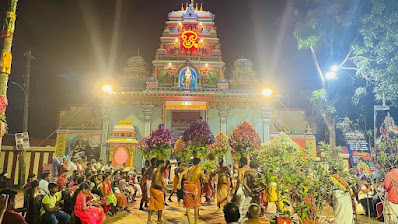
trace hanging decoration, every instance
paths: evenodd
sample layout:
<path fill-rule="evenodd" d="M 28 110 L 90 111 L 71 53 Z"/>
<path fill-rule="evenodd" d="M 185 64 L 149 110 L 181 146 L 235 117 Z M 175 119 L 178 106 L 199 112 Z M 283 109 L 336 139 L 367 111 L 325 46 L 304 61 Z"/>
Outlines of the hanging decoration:
<path fill-rule="evenodd" d="M 200 158 L 201 156 L 205 157 L 209 154 L 210 150 L 209 149 L 210 145 L 214 143 L 214 137 L 207 123 L 200 118 L 195 122 L 193 122 L 183 134 L 182 138 L 185 143 L 187 144 L 190 155 L 191 155 L 195 158 Z"/>
<path fill-rule="evenodd" d="M 157 157 L 158 159 L 163 160 L 171 156 L 171 149 L 173 141 L 172 133 L 167 129 L 166 129 L 162 123 L 158 127 L 150 136 L 146 141 L 147 144 L 150 151 L 151 151 L 150 154 Z"/>
<path fill-rule="evenodd" d="M 231 136 L 230 135 L 229 143 L 231 147 L 231 154 L 233 154 L 235 159 L 239 159 L 242 157 L 246 157 L 249 155 L 251 155 L 256 152 L 260 149 L 261 141 L 259 134 L 257 132 L 252 125 L 245 121 L 244 121 L 235 128 Z"/>

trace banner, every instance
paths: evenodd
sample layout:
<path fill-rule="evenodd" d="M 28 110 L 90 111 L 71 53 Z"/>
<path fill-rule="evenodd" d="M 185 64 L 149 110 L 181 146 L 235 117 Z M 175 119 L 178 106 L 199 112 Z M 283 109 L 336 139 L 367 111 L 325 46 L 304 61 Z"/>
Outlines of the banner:
<path fill-rule="evenodd" d="M 355 169 L 356 173 L 371 175 L 371 173 L 375 172 L 375 166 L 373 160 L 371 156 L 371 151 L 369 146 L 366 140 L 364 133 L 358 132 L 347 132 L 343 134 L 345 135 L 346 142 L 350 157 L 351 167 Z"/>

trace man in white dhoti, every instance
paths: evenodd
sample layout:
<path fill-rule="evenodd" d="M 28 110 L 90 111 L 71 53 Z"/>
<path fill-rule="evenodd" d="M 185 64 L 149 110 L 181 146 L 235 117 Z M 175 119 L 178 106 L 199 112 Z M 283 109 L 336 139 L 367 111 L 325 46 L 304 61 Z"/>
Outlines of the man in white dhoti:
<path fill-rule="evenodd" d="M 335 189 L 333 192 L 333 207 L 335 218 L 335 223 L 338 224 L 354 224 L 354 214 L 352 201 L 351 197 L 352 195 L 352 191 L 348 183 L 345 181 L 335 172 L 331 177 L 332 180 L 335 185 Z"/>

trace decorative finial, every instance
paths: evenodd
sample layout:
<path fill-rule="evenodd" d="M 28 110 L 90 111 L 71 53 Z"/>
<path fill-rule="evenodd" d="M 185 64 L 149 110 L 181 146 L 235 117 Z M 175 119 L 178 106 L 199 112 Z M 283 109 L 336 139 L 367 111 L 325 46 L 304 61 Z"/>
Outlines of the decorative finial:
<path fill-rule="evenodd" d="M 196 6 L 195 11 L 198 11 L 198 3 L 196 3 Z"/>
<path fill-rule="evenodd" d="M 138 48 L 138 50 L 137 55 L 140 56 L 140 48 Z"/>
<path fill-rule="evenodd" d="M 201 2 L 200 11 L 203 11 L 203 3 L 202 4 Z"/>
<path fill-rule="evenodd" d="M 194 0 L 191 0 L 191 4 L 193 8 L 194 6 Z"/>
<path fill-rule="evenodd" d="M 181 7 L 181 11 L 185 11 L 184 8 L 184 3 L 182 3 Z"/>
<path fill-rule="evenodd" d="M 241 55 L 241 59 L 244 59 L 244 50 L 242 49 Z"/>

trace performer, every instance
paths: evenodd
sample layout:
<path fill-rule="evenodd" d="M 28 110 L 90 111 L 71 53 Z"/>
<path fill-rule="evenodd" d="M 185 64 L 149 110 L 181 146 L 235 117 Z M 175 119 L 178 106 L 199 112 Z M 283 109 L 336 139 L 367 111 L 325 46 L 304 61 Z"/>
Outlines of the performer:
<path fill-rule="evenodd" d="M 250 169 L 248 166 L 248 161 L 246 157 L 242 157 L 240 160 L 240 167 L 238 170 L 238 175 L 237 186 L 235 194 L 237 205 L 239 206 L 240 210 L 240 214 L 242 214 L 240 218 L 240 223 L 242 223 L 247 219 L 245 214 L 246 214 L 250 205 L 252 198 L 248 195 L 245 194 L 244 181 L 244 175 L 246 171 Z"/>
<path fill-rule="evenodd" d="M 180 200 L 183 200 L 183 195 L 184 183 L 186 179 L 185 178 L 186 173 L 188 172 L 188 168 L 187 164 L 183 163 L 178 171 L 179 173 L 179 179 L 177 189 L 177 193 L 178 203 L 180 203 Z"/>
<path fill-rule="evenodd" d="M 164 200 L 165 202 L 164 197 L 166 189 L 166 184 L 163 175 L 164 172 L 167 168 L 169 164 L 169 161 L 165 164 L 163 160 L 158 160 L 157 163 L 157 168 L 153 176 L 150 189 L 150 196 L 148 210 L 148 219 L 147 223 L 151 223 L 151 219 L 152 211 L 158 211 L 158 218 L 157 223 L 162 223 L 162 209 L 163 211 L 165 205 Z"/>
<path fill-rule="evenodd" d="M 223 161 L 222 157 L 219 161 L 219 168 L 214 172 L 219 175 L 218 176 L 217 193 L 217 205 L 219 208 L 223 207 L 228 203 L 229 199 L 229 189 L 231 184 L 230 181 L 230 172 L 227 166 L 223 165 Z"/>
<path fill-rule="evenodd" d="M 331 179 L 336 186 L 338 186 L 338 189 L 334 190 L 333 195 L 333 208 L 335 216 L 335 222 L 340 224 L 353 224 L 354 222 L 352 197 L 353 193 L 348 183 L 341 178 L 337 171 L 333 170 L 333 174 L 331 177 Z"/>
<path fill-rule="evenodd" d="M 156 167 L 156 158 L 152 158 L 150 162 L 150 166 L 147 168 L 143 174 L 142 179 L 141 185 L 142 193 L 142 197 L 139 210 L 144 210 L 142 206 L 145 202 L 145 206 L 146 206 L 150 197 L 150 188 L 152 180 L 153 174 L 154 174 L 154 170 Z"/>
<path fill-rule="evenodd" d="M 173 195 L 173 194 L 177 192 L 177 190 L 179 182 L 179 172 L 178 172 L 181 166 L 181 162 L 178 162 L 178 165 L 176 169 L 175 167 L 175 170 L 173 180 L 173 188 L 171 193 L 168 199 L 171 203 L 172 202 L 171 198 Z"/>
<path fill-rule="evenodd" d="M 189 224 L 198 222 L 199 211 L 199 207 L 201 204 L 201 185 L 200 180 L 201 178 L 204 182 L 208 182 L 208 178 L 206 178 L 200 166 L 200 158 L 193 158 L 193 164 L 194 166 L 189 169 L 186 174 L 186 180 L 184 183 L 183 201 L 186 208 L 187 216 Z M 194 209 L 194 222 L 192 222 L 192 218 L 190 212 L 193 207 Z"/>
<path fill-rule="evenodd" d="M 207 203 L 210 205 L 213 198 L 215 194 L 214 186 L 215 180 L 215 173 L 211 173 L 211 171 L 209 177 L 208 182 L 203 183 L 203 192 Z M 207 177 L 207 173 L 205 170 L 205 174 Z"/>

